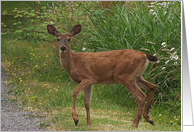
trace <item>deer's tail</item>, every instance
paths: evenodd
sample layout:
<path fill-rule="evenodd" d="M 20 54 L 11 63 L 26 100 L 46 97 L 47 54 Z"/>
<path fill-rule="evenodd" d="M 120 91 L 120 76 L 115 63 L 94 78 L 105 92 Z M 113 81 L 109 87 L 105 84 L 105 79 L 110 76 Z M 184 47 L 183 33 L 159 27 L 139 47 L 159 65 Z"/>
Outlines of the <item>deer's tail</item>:
<path fill-rule="evenodd" d="M 146 54 L 147 59 L 152 62 L 158 63 L 159 61 L 157 57 L 149 54 Z"/>

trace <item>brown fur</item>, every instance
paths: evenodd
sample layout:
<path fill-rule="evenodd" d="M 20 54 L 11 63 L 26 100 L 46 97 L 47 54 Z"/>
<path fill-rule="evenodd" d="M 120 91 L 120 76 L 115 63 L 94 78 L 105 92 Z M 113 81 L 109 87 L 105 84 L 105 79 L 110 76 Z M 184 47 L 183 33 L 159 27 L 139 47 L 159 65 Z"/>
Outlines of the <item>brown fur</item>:
<path fill-rule="evenodd" d="M 147 55 L 142 52 L 130 49 L 122 50 L 116 50 L 101 52 L 79 52 L 77 53 L 71 52 L 70 43 L 69 41 L 71 37 L 79 33 L 81 29 L 81 25 L 77 25 L 73 27 L 70 33 L 58 33 L 55 27 L 51 25 L 47 25 L 47 29 L 50 34 L 56 37 L 61 41 L 59 41 L 60 55 L 60 60 L 61 64 L 66 70 L 74 81 L 79 84 L 72 93 L 73 99 L 72 116 L 76 126 L 78 122 L 78 117 L 76 111 L 76 98 L 79 92 L 84 90 L 85 94 L 85 99 L 84 99 L 86 111 L 87 119 L 87 124 L 89 125 L 91 124 L 90 115 L 90 104 L 92 89 L 92 84 L 115 84 L 119 83 L 125 86 L 136 98 L 138 102 L 138 108 L 135 119 L 132 126 L 134 127 L 138 127 L 139 121 L 142 115 L 142 113 L 146 121 L 154 125 L 152 121 L 149 116 L 149 111 L 153 98 L 154 93 L 156 86 L 146 81 L 142 77 L 143 73 L 148 64 L 148 60 L 155 62 L 157 58 L 151 55 Z M 143 93 L 139 87 L 145 88 L 148 92 L 148 98 L 146 106 L 144 112 L 143 110 L 146 100 L 147 96 Z M 65 51 L 62 51 L 61 47 L 66 47 L 62 49 Z"/>

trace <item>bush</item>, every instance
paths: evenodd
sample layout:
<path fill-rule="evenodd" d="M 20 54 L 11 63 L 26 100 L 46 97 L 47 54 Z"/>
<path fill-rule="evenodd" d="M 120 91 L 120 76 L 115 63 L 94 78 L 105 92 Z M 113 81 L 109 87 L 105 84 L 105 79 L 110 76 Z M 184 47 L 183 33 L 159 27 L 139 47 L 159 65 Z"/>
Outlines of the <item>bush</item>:
<path fill-rule="evenodd" d="M 52 40 L 46 29 L 46 25 L 48 24 L 55 25 L 59 32 L 64 32 L 65 29 L 69 29 L 73 26 L 79 23 L 84 23 L 84 19 L 82 18 L 84 13 L 84 12 L 79 10 L 88 3 L 86 2 L 72 2 L 64 1 L 62 2 L 39 2 L 39 6 L 43 6 L 37 11 L 39 12 L 36 12 L 30 8 L 20 11 L 16 8 L 13 11 L 17 13 L 14 18 L 24 18 L 19 21 L 12 24 L 18 27 L 18 29 L 13 33 L 18 36 L 16 37 L 20 40 L 35 41 L 47 41 Z"/>

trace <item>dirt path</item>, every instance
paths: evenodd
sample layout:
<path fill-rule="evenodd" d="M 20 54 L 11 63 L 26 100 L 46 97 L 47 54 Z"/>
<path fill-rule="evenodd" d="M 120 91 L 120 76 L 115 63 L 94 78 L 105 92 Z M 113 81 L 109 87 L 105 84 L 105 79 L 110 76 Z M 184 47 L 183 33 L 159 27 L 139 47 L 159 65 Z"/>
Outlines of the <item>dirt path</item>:
<path fill-rule="evenodd" d="M 39 128 L 40 122 L 40 118 L 34 117 L 29 117 L 29 115 L 34 114 L 34 112 L 30 112 L 20 111 L 20 106 L 16 103 L 11 102 L 9 98 L 9 97 L 11 93 L 8 93 L 9 88 L 10 89 L 7 85 L 7 77 L 8 75 L 3 67 L 1 67 L 1 130 L 4 131 L 43 131 L 44 129 L 40 127 Z"/>

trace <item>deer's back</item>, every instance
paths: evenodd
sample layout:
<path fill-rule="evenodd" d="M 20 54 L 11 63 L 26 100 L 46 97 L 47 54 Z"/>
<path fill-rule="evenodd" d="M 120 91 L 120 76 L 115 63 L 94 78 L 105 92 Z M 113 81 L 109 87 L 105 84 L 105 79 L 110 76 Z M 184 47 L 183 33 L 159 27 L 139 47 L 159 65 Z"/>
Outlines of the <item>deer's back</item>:
<path fill-rule="evenodd" d="M 117 63 L 124 63 L 127 65 L 133 64 L 134 61 L 138 61 L 138 58 L 141 58 L 142 55 L 144 55 L 144 53 L 137 51 L 129 49 L 127 50 L 114 50 L 102 52 L 85 52 L 73 53 L 74 59 L 71 69 L 70 75 L 71 77 L 74 81 L 79 80 L 81 81 L 82 79 L 87 78 L 94 81 L 94 83 L 109 84 L 113 84 L 118 83 L 116 79 L 115 78 L 115 70 L 118 71 L 118 68 L 122 70 L 126 70 L 127 67 L 117 67 L 120 65 Z"/>

